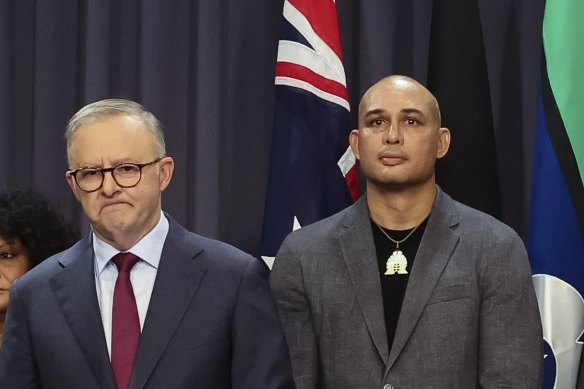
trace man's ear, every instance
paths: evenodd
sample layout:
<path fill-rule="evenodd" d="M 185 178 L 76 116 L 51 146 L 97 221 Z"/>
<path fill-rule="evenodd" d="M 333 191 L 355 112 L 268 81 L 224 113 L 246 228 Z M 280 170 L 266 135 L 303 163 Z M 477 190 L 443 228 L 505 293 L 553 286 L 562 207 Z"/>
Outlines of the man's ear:
<path fill-rule="evenodd" d="M 359 160 L 360 156 L 359 155 L 359 131 L 358 129 L 354 129 L 350 132 L 349 137 L 349 141 L 351 149 L 357 160 Z"/>
<path fill-rule="evenodd" d="M 164 191 L 168 186 L 171 180 L 173 174 L 174 168 L 174 161 L 172 157 L 164 157 L 160 162 L 160 175 L 159 173 L 160 181 L 160 192 Z"/>
<path fill-rule="evenodd" d="M 68 184 L 77 200 L 80 201 L 78 191 L 80 190 L 77 186 L 75 180 L 75 179 L 72 174 L 68 171 L 65 174 L 66 179 Z"/>
<path fill-rule="evenodd" d="M 445 156 L 447 153 L 449 149 L 451 138 L 451 134 L 448 128 L 442 127 L 438 129 L 438 141 L 437 158 L 439 159 Z"/>

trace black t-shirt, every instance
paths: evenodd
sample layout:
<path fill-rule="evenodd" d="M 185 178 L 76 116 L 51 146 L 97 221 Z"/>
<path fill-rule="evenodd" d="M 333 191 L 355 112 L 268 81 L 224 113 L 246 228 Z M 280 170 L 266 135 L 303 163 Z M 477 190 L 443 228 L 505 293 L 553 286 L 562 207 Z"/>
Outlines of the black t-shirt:
<path fill-rule="evenodd" d="M 399 244 L 399 248 L 407 259 L 407 265 L 406 269 L 408 274 L 399 274 L 385 275 L 387 261 L 396 248 L 396 244 L 388 239 L 380 230 L 373 220 L 371 220 L 371 226 L 375 245 L 380 278 L 388 344 L 388 350 L 391 351 L 399 317 L 410 273 L 413 266 L 414 260 L 426 226 L 427 220 L 426 218 L 407 240 Z M 396 241 L 400 241 L 406 237 L 413 229 L 399 231 L 384 229 L 387 234 Z"/>

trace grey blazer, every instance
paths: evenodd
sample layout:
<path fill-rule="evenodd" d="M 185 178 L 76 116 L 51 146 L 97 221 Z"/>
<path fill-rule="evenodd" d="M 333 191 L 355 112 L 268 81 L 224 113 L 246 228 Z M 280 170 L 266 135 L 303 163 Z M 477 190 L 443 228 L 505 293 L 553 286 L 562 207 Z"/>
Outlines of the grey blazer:
<path fill-rule="evenodd" d="M 226 244 L 190 233 L 169 218 L 170 227 L 165 243 L 141 337 L 131 389 L 165 388 L 255 389 L 259 388 L 294 389 L 286 345 L 279 318 L 268 286 L 268 269 L 262 262 Z M 45 261 L 16 282 L 12 289 L 4 342 L 0 350 L 0 389 L 53 388 L 116 389 L 106 343 L 96 292 L 92 241 L 88 236 L 71 248 Z"/>
<path fill-rule="evenodd" d="M 270 279 L 290 350 L 295 381 L 298 389 L 317 388 L 405 388 L 410 389 L 427 388 L 541 388 L 543 356 L 541 323 L 524 244 L 512 229 L 493 218 L 453 200 L 438 188 L 438 195 L 417 253 L 406 291 L 391 353 L 388 350 L 378 269 L 367 204 L 364 197 L 342 212 L 292 233 L 286 239 L 277 255 Z"/>

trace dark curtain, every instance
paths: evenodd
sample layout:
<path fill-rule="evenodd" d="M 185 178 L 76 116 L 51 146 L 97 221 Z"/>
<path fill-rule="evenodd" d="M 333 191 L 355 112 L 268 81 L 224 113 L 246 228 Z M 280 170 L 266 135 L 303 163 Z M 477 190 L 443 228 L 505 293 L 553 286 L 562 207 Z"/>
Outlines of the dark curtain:
<path fill-rule="evenodd" d="M 210 0 L 206 1 L 118 0 L 83 1 L 63 0 L 1 0 L 0 9 L 0 190 L 32 186 L 59 203 L 68 220 L 88 232 L 87 222 L 65 181 L 66 151 L 63 133 L 68 119 L 81 106 L 104 97 L 126 97 L 141 102 L 164 122 L 168 154 L 174 157 L 177 164 L 173 181 L 163 196 L 163 206 L 178 222 L 203 235 L 220 239 L 258 255 L 271 140 L 274 88 L 274 72 L 283 0 Z M 456 198 L 501 218 L 525 236 L 535 127 L 535 112 L 541 41 L 542 0 L 376 0 L 337 0 L 348 85 L 353 108 L 353 127 L 359 96 L 376 80 L 391 73 L 409 74 L 445 96 L 442 109 L 448 112 L 460 133 L 476 131 L 476 121 L 465 119 L 462 106 L 473 91 L 458 89 L 461 83 L 445 81 L 442 70 L 472 68 L 485 95 L 476 99 L 475 110 L 488 114 L 479 131 L 487 131 L 490 154 L 470 160 L 466 156 L 474 150 L 453 138 L 455 147 L 468 153 L 453 153 L 439 172 L 439 184 Z M 482 66 L 476 69 L 465 51 L 456 48 L 462 35 L 470 25 Z M 481 176 L 485 163 L 498 185 L 485 184 Z M 448 29 L 449 23 L 471 19 L 473 23 L 460 23 L 459 29 Z M 485 197 L 498 206 L 482 205 Z"/>

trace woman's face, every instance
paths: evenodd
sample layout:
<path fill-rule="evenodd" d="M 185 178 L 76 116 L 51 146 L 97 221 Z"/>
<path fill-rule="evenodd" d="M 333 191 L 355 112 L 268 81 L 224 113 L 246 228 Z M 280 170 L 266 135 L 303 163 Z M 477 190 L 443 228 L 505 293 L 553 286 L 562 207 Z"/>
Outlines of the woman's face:
<path fill-rule="evenodd" d="M 0 313 L 5 313 L 7 309 L 9 300 L 9 291 L 14 281 L 23 275 L 29 270 L 30 264 L 30 258 L 28 252 L 18 238 L 11 241 L 7 241 L 2 237 L 0 235 Z"/>

